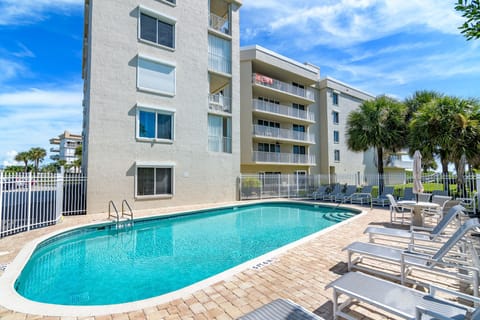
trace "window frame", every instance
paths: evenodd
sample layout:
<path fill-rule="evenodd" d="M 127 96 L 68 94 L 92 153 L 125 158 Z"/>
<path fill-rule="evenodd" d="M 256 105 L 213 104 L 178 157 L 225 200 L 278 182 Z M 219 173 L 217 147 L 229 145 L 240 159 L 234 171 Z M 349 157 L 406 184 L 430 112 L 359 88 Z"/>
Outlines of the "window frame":
<path fill-rule="evenodd" d="M 177 42 L 177 30 L 176 26 L 177 20 L 174 18 L 144 6 L 139 5 L 138 9 L 137 37 L 139 41 L 170 51 L 175 51 Z M 170 47 L 166 45 L 146 39 L 141 38 L 141 15 L 142 13 L 153 18 L 157 19 L 156 28 L 156 36 L 158 42 L 158 21 L 172 25 L 173 29 L 173 35 L 172 39 L 173 47 Z"/>
<path fill-rule="evenodd" d="M 337 111 L 333 111 L 332 114 L 332 123 L 336 125 L 338 125 L 340 121 L 339 120 L 339 112 Z"/>
<path fill-rule="evenodd" d="M 334 130 L 333 133 L 333 140 L 334 144 L 338 144 L 340 143 L 339 139 L 340 141 L 340 134 L 338 130 Z"/>
<path fill-rule="evenodd" d="M 334 106 L 338 106 L 339 104 L 339 93 L 334 91 L 332 93 L 332 103 Z"/>
<path fill-rule="evenodd" d="M 152 58 L 148 56 L 138 54 L 137 57 L 137 89 L 140 91 L 152 93 L 170 97 L 174 97 L 176 94 L 176 79 L 177 81 L 176 72 L 176 64 L 174 63 Z M 162 91 L 146 87 L 140 85 L 140 70 L 139 66 L 140 64 L 140 60 L 145 60 L 152 63 L 158 64 L 169 67 L 173 68 L 173 92 Z"/>
<path fill-rule="evenodd" d="M 140 161 L 135 163 L 135 186 L 134 190 L 135 194 L 135 199 L 156 199 L 169 198 L 173 198 L 175 194 L 175 168 L 176 164 L 172 162 L 144 162 Z M 171 178 L 170 185 L 171 193 L 167 194 L 138 195 L 138 169 L 145 169 L 171 169 Z M 156 170 L 154 170 L 154 193 L 156 190 Z"/>
<path fill-rule="evenodd" d="M 338 149 L 334 149 L 334 162 L 340 162 L 340 150 Z"/>
<path fill-rule="evenodd" d="M 175 133 L 176 111 L 172 109 L 160 107 L 143 105 L 144 104 L 136 104 L 136 125 L 135 136 L 137 141 L 174 144 L 175 139 Z M 141 137 L 140 135 L 140 111 L 150 112 L 155 114 L 155 138 Z M 171 116 L 171 139 L 157 138 L 158 120 L 158 114 L 165 114 Z"/>

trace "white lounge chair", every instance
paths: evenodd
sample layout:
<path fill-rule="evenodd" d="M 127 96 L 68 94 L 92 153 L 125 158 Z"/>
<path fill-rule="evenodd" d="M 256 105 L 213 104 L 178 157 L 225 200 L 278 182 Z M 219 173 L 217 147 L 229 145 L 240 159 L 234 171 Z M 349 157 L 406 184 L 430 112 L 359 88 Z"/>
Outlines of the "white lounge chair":
<path fill-rule="evenodd" d="M 237 319 L 240 320 L 272 320 L 276 319 L 281 320 L 325 320 L 318 316 L 307 310 L 301 306 L 289 300 L 285 299 L 277 299 Z"/>
<path fill-rule="evenodd" d="M 326 288 L 333 288 L 333 305 L 335 319 L 340 316 L 347 319 L 356 319 L 342 310 L 355 300 L 367 303 L 404 319 L 432 319 L 445 320 L 480 319 L 480 307 L 476 309 L 439 298 L 436 295 L 438 291 L 467 300 L 476 304 L 480 303 L 480 299 L 464 294 L 431 285 L 429 287 L 429 293 L 422 292 L 358 272 L 349 272 L 326 286 Z M 347 300 L 340 304 L 338 300 L 341 295 L 349 296 Z"/>
<path fill-rule="evenodd" d="M 410 240 L 412 238 L 420 240 L 427 240 L 434 241 L 443 234 L 445 230 L 457 216 L 464 213 L 464 207 L 460 205 L 456 205 L 448 211 L 434 228 L 429 228 L 412 226 L 410 230 L 407 230 L 395 228 L 367 227 L 364 232 L 365 234 L 369 234 L 369 242 L 374 243 L 376 240 L 381 239 L 392 240 L 392 237 L 398 239 Z"/>
<path fill-rule="evenodd" d="M 464 238 L 471 230 L 480 227 L 480 222 L 478 218 L 474 218 L 465 222 L 442 246 L 432 253 L 428 253 L 425 251 L 416 251 L 414 246 L 410 246 L 409 250 L 391 247 L 372 243 L 358 242 L 354 242 L 344 248 L 348 253 L 348 270 L 356 269 L 378 274 L 389 278 L 400 280 L 403 285 L 407 282 L 417 283 L 414 281 L 410 281 L 407 277 L 413 269 L 422 269 L 440 276 L 454 279 L 471 285 L 475 296 L 478 296 L 479 284 L 479 266 L 475 263 L 476 259 L 472 258 L 472 254 L 478 254 L 469 246 L 465 252 L 461 252 L 457 250 L 452 254 L 449 254 L 452 249 L 457 248 L 457 245 L 462 245 L 462 250 L 466 249 Z M 360 264 L 356 264 L 366 258 L 376 261 L 380 261 L 399 266 L 399 276 L 373 268 L 368 265 Z M 357 258 L 353 259 L 356 254 Z"/>
<path fill-rule="evenodd" d="M 400 219 L 401 224 L 403 224 L 405 220 L 406 215 L 407 213 L 407 217 L 411 219 L 412 212 L 412 208 L 410 207 L 402 206 L 401 204 L 397 203 L 395 199 L 392 194 L 387 194 L 386 196 L 387 198 L 390 203 L 390 223 L 398 222 L 397 221 L 397 217 L 401 215 L 401 221 Z"/>

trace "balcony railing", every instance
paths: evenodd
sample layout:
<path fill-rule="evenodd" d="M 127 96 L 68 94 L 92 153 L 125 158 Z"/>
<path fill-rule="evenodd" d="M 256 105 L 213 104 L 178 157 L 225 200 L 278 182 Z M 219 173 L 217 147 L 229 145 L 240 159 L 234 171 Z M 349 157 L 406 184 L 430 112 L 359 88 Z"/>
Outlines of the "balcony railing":
<path fill-rule="evenodd" d="M 260 125 L 253 125 L 253 134 L 259 136 L 267 137 L 271 138 L 293 140 L 310 143 L 315 143 L 315 138 L 313 134 L 291 130 L 271 127 Z"/>
<path fill-rule="evenodd" d="M 289 164 L 296 164 L 315 165 L 315 155 L 308 155 L 288 153 L 279 153 L 269 152 L 253 151 L 253 161 L 256 162 L 280 163 Z"/>
<path fill-rule="evenodd" d="M 59 152 L 61 151 L 57 148 L 50 148 L 50 152 Z"/>
<path fill-rule="evenodd" d="M 228 35 L 230 35 L 230 25 L 228 17 L 226 18 L 221 17 L 216 15 L 212 13 L 210 13 L 209 18 L 209 27 L 213 29 Z"/>
<path fill-rule="evenodd" d="M 278 114 L 284 116 L 296 118 L 313 122 L 315 121 L 314 113 L 307 111 L 296 109 L 295 108 L 269 102 L 253 99 L 253 109 L 259 111 L 263 111 Z"/>
<path fill-rule="evenodd" d="M 209 52 L 209 68 L 214 71 L 220 72 L 222 73 L 231 74 L 231 57 L 226 57 Z"/>
<path fill-rule="evenodd" d="M 232 153 L 232 139 L 227 137 L 209 136 L 208 140 L 209 146 L 209 151 L 218 152 L 228 153 Z"/>
<path fill-rule="evenodd" d="M 274 79 L 261 74 L 255 73 L 252 76 L 252 83 L 268 87 L 304 98 L 309 100 L 314 101 L 314 90 L 311 88 L 301 88 L 297 86 Z"/>
<path fill-rule="evenodd" d="M 209 97 L 209 107 L 211 110 L 224 112 L 231 113 L 231 98 L 218 94 L 210 94 Z"/>

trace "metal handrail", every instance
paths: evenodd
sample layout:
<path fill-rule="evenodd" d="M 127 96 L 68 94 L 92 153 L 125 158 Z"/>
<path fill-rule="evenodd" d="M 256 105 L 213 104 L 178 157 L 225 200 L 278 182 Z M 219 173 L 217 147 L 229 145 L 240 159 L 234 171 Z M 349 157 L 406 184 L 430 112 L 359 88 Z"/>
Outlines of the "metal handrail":
<path fill-rule="evenodd" d="M 122 219 L 125 216 L 130 216 L 130 220 L 133 220 L 133 211 L 130 206 L 128 202 L 124 199 L 122 202 Z M 125 209 L 125 205 L 128 209 L 129 211 L 129 213 L 126 213 L 124 209 Z"/>
<path fill-rule="evenodd" d="M 109 202 L 108 211 L 108 219 L 112 218 L 110 217 L 116 218 L 116 223 L 118 224 L 120 217 L 119 218 L 119 213 L 113 201 L 114 200 L 110 200 Z M 111 210 L 112 206 L 116 214 L 116 216 L 113 216 Z"/>

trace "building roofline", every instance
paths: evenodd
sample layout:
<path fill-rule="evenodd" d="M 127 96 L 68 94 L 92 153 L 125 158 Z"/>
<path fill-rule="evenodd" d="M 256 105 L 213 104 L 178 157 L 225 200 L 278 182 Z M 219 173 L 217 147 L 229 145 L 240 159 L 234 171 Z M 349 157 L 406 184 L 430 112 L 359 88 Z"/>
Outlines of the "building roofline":
<path fill-rule="evenodd" d="M 308 63 L 302 63 L 295 60 L 287 57 L 275 52 L 258 45 L 251 45 L 249 46 L 245 46 L 240 48 L 240 52 L 244 51 L 253 50 L 259 51 L 263 53 L 271 56 L 275 58 L 291 64 L 310 72 L 320 75 L 320 68 L 312 64 Z"/>
<path fill-rule="evenodd" d="M 328 81 L 334 82 L 340 85 L 347 87 L 360 93 L 368 96 L 374 99 L 376 96 L 365 91 L 352 86 L 352 85 L 346 83 L 334 78 L 328 76 L 319 80 L 319 82 L 325 81 L 329 82 Z"/>

